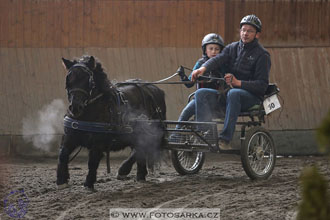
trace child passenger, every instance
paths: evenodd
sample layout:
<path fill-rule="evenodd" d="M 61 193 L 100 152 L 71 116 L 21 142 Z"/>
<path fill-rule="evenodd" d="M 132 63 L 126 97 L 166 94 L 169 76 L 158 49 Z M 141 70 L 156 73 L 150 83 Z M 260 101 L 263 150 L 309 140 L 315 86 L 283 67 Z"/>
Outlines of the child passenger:
<path fill-rule="evenodd" d="M 199 68 L 209 59 L 213 57 L 214 57 L 221 52 L 224 47 L 224 42 L 221 36 L 217 34 L 213 33 L 208 33 L 210 34 L 205 35 L 202 41 L 202 48 L 203 56 L 196 63 L 193 69 L 194 70 L 198 69 Z M 188 121 L 194 114 L 195 116 L 195 99 L 192 99 L 185 107 L 182 111 L 179 117 L 178 121 Z M 218 89 L 218 82 L 216 81 L 213 81 L 209 82 L 203 82 L 199 83 L 196 85 L 197 89 L 202 88 L 207 88 Z M 224 71 L 219 69 L 211 72 L 205 73 L 204 76 L 207 76 L 221 78 L 224 76 Z M 183 81 L 190 81 L 192 76 L 192 74 L 190 74 L 188 78 L 182 78 Z M 185 86 L 189 88 L 193 86 L 195 84 L 193 83 L 189 84 L 185 84 Z M 178 124 L 176 127 L 178 130 L 181 126 Z"/>

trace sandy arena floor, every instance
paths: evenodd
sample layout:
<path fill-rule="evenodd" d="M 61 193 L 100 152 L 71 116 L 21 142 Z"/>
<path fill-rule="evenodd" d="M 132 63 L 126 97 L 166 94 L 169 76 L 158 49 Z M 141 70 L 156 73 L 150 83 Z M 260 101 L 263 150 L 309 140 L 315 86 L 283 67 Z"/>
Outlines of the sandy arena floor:
<path fill-rule="evenodd" d="M 305 166 L 312 164 L 318 164 L 323 174 L 330 178 L 330 166 L 326 157 L 306 157 L 278 158 L 276 166 L 271 179 L 264 181 L 251 181 L 246 175 L 242 167 L 239 155 L 208 155 L 203 168 L 197 175 L 187 176 L 179 176 L 170 163 L 163 163 L 160 170 L 148 176 L 148 182 L 142 183 L 134 181 L 135 169 L 127 181 L 119 181 L 114 177 L 122 159 L 111 159 L 111 173 L 107 175 L 105 159 L 102 160 L 98 173 L 98 180 L 95 186 L 98 191 L 94 193 L 87 192 L 82 186 L 87 173 L 87 162 L 82 158 L 75 159 L 70 165 L 71 187 L 60 191 L 56 189 L 56 158 L 43 159 L 39 158 L 25 158 L 1 160 L 0 167 L 0 194 L 1 198 L 0 205 L 0 220 L 13 219 L 4 211 L 5 200 L 11 192 L 23 192 L 28 199 L 27 210 L 23 219 L 109 219 L 109 208 L 153 208 L 157 209 L 164 208 L 220 208 L 220 215 L 222 220 L 252 219 L 256 220 L 275 219 L 292 219 L 296 210 L 300 198 L 299 183 L 298 177 Z"/>

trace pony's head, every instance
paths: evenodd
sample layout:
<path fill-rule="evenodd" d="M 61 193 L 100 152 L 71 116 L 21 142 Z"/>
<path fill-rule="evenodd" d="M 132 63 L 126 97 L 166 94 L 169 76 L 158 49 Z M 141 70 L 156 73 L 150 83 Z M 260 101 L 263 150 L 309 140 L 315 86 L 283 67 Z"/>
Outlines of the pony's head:
<path fill-rule="evenodd" d="M 80 58 L 81 59 L 71 61 L 66 59 L 62 58 L 63 64 L 68 72 L 66 78 L 66 87 L 68 98 L 69 103 L 68 112 L 72 117 L 76 118 L 81 116 L 90 98 L 95 87 L 94 76 L 94 71 L 96 67 L 96 62 L 93 56 L 89 56 L 85 55 Z"/>

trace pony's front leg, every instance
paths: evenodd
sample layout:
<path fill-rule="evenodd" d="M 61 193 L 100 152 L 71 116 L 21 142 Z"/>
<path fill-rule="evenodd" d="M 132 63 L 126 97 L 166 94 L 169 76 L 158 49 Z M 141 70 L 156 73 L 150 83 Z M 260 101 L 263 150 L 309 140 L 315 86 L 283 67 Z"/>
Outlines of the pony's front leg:
<path fill-rule="evenodd" d="M 56 185 L 57 183 L 59 189 L 64 188 L 68 186 L 69 174 L 68 168 L 69 158 L 70 154 L 72 153 L 76 146 L 68 144 L 69 143 L 67 140 L 68 136 L 64 135 L 62 138 L 61 145 L 59 153 L 58 163 L 57 170 L 57 178 Z"/>
<path fill-rule="evenodd" d="M 97 149 L 92 148 L 89 152 L 88 169 L 89 169 L 88 174 L 85 181 L 84 186 L 92 190 L 94 189 L 94 184 L 96 181 L 97 171 L 100 161 L 101 160 L 103 156 L 103 152 Z"/>

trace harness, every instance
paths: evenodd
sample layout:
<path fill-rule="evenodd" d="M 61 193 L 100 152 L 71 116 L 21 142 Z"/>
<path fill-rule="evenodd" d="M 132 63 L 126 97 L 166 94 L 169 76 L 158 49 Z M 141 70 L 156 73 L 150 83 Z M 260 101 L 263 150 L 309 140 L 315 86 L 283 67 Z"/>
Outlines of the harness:
<path fill-rule="evenodd" d="M 111 119 L 110 123 L 93 122 L 77 120 L 65 115 L 64 122 L 64 127 L 88 132 L 107 133 L 111 133 L 115 134 L 122 133 L 132 133 L 132 129 L 130 126 L 124 125 L 120 119 L 120 123 L 115 119 L 122 118 L 121 106 L 123 105 L 127 110 L 127 101 L 124 96 L 125 95 L 114 86 L 114 95 L 115 103 L 119 110 L 116 115 L 111 114 Z M 94 78 L 94 74 L 87 66 L 78 63 L 72 66 L 69 70 L 68 75 L 71 73 L 73 68 L 80 68 L 89 74 L 89 92 L 85 91 L 84 89 L 76 88 L 67 91 L 68 95 L 74 92 L 80 92 L 88 97 L 84 104 L 85 107 L 93 103 L 100 98 L 105 94 L 101 93 L 92 98 L 92 93 L 95 86 Z M 66 85 L 67 90 L 69 85 Z M 114 123 L 115 120 L 118 123 Z"/>
<path fill-rule="evenodd" d="M 132 85 L 136 87 L 140 94 L 143 100 L 142 102 L 143 104 L 144 109 L 147 110 L 147 105 L 145 92 L 142 88 L 141 85 L 145 84 L 146 85 L 151 85 L 151 83 L 141 83 L 138 79 L 134 79 L 136 80 L 127 81 L 119 83 L 121 85 Z M 150 117 L 153 118 L 154 114 L 157 114 L 158 117 L 161 118 L 161 109 L 157 104 L 156 100 L 152 92 L 153 91 L 150 91 L 148 87 L 145 87 L 146 91 L 147 89 L 149 93 L 149 97 L 151 98 L 152 102 L 154 105 L 155 112 L 151 113 Z M 147 119 L 147 116 L 143 115 L 141 115 L 137 118 L 143 118 Z M 163 81 L 164 80 L 158 80 L 159 83 Z M 120 90 L 119 92 L 123 95 L 123 94 Z"/>
<path fill-rule="evenodd" d="M 96 122 L 82 121 L 74 119 L 68 116 L 64 116 L 64 127 L 82 131 L 91 132 L 113 134 L 125 134 L 132 133 L 133 131 L 132 127 L 127 124 L 126 125 L 122 123 L 122 119 L 119 123 L 114 123 L 114 119 L 109 123 Z M 123 93 L 115 88 L 115 99 L 117 106 L 119 110 L 115 116 L 117 118 L 121 119 L 122 117 L 122 112 L 120 111 L 122 104 L 124 107 L 124 109 L 127 109 L 127 105 L 128 101 L 125 98 Z M 105 94 L 101 93 L 100 94 L 93 98 L 86 101 L 85 106 L 86 106 L 92 103 L 104 95 Z"/>
<path fill-rule="evenodd" d="M 90 122 L 77 120 L 72 118 L 68 116 L 64 116 L 64 127 L 69 128 L 76 130 L 90 132 L 102 133 L 111 134 L 128 134 L 133 132 L 133 130 L 131 127 L 119 125 L 111 123 Z M 120 127 L 123 129 L 118 129 Z"/>
<path fill-rule="evenodd" d="M 133 132 L 132 124 L 132 120 L 127 120 L 126 115 L 128 111 L 129 113 L 128 101 L 125 97 L 125 94 L 114 86 L 113 91 L 114 101 L 118 111 L 114 111 L 109 122 L 104 123 L 100 122 L 96 122 L 84 121 L 77 120 L 68 116 L 65 116 L 64 121 L 64 127 L 69 128 L 75 130 L 90 132 L 110 134 L 127 134 Z M 88 67 L 83 64 L 78 63 L 72 66 L 69 70 L 68 76 L 73 70 L 73 68 L 80 68 L 89 74 L 89 92 L 79 88 L 68 90 L 68 94 L 76 91 L 81 92 L 88 97 L 84 104 L 86 108 L 86 106 L 94 102 L 100 98 L 105 95 L 101 93 L 94 97 L 91 97 L 94 87 L 95 89 L 94 74 Z M 142 98 L 143 109 L 147 110 L 147 99 L 146 95 L 141 86 L 141 84 L 153 84 L 162 83 L 178 74 L 177 72 L 171 76 L 165 79 L 152 83 L 142 83 L 138 81 L 124 82 L 119 84 L 133 84 L 138 90 Z M 158 106 L 157 101 L 152 92 L 148 87 L 145 87 L 147 91 L 150 95 L 153 105 L 152 109 L 150 113 L 151 115 L 148 117 L 142 114 L 136 117 L 137 120 L 148 120 L 150 116 L 152 118 L 154 118 L 156 113 L 161 120 L 161 115 L 162 111 L 160 106 Z"/>
<path fill-rule="evenodd" d="M 91 132 L 101 133 L 114 134 L 128 134 L 133 132 L 133 131 L 132 127 L 128 124 L 119 123 L 115 123 L 112 121 L 109 123 L 96 122 L 82 121 L 74 119 L 68 116 L 64 116 L 64 127 L 82 131 Z M 118 110 L 123 105 L 127 108 L 127 101 L 124 97 L 122 92 L 116 90 L 116 99 Z M 116 117 L 122 118 L 121 117 L 123 112 L 119 111 L 118 111 Z M 89 102 L 87 103 L 89 104 L 93 102 L 93 101 Z M 95 101 L 98 96 L 96 96 L 94 101 Z M 102 92 L 101 95 L 103 95 Z"/>

